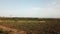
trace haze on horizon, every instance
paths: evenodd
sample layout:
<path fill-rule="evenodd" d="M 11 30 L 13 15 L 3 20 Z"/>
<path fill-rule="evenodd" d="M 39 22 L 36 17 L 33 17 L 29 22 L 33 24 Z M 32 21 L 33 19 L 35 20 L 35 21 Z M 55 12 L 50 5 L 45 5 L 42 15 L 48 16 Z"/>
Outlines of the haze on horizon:
<path fill-rule="evenodd" d="M 60 18 L 60 0 L 0 0 L 0 16 L 11 17 L 32 17 L 45 18 Z"/>

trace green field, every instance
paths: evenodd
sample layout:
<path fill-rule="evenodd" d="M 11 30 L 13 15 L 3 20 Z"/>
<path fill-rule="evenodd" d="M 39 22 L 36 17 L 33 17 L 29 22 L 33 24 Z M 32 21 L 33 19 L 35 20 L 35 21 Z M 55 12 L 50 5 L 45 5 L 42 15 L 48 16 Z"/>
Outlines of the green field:
<path fill-rule="evenodd" d="M 7 27 L 16 29 L 26 31 L 27 34 L 59 34 L 60 32 L 60 19 L 50 18 L 0 18 L 0 25 L 7 26 Z"/>

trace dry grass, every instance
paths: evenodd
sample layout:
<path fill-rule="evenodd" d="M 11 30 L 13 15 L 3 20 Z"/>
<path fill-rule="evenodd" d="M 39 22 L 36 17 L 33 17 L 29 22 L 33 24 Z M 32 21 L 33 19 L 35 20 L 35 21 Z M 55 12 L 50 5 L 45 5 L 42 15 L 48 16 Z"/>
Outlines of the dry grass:
<path fill-rule="evenodd" d="M 9 27 L 14 33 L 15 34 L 15 30 L 17 33 L 24 32 L 22 33 L 21 34 L 25 33 L 23 34 L 60 34 L 60 19 L 37 19 L 31 18 L 33 19 L 29 18 L 31 19 L 25 19 L 27 20 L 24 19 L 20 20 L 22 19 L 14 18 L 16 19 L 10 18 L 8 19 L 4 18 L 6 19 L 1 19 L 0 21 L 0 25 L 4 26 L 4 27 L 8 28 L 7 32 L 9 30 L 10 32 Z M 17 32 L 18 29 L 19 32 Z M 5 28 L 4 30 L 6 30 Z"/>

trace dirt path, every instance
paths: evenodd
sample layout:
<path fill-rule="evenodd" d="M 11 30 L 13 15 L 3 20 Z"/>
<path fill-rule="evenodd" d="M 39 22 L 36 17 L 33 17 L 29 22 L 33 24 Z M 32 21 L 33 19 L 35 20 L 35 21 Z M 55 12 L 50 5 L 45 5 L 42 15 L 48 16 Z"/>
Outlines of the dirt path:
<path fill-rule="evenodd" d="M 14 29 L 4 26 L 0 25 L 0 29 L 3 29 L 3 31 L 7 31 L 11 33 L 12 34 L 26 34 L 26 32 L 21 30 Z"/>

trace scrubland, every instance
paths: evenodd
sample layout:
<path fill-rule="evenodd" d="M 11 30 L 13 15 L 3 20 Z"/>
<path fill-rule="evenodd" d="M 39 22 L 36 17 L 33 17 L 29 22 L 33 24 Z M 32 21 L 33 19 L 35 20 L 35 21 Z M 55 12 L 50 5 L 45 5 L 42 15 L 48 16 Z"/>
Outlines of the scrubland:
<path fill-rule="evenodd" d="M 0 33 L 2 34 L 60 34 L 60 19 L 50 18 L 0 18 L 0 26 L 1 24 L 0 29 Z M 1 27 L 2 25 L 2 29 Z M 6 28 L 3 28 L 4 27 Z M 13 33 L 11 33 L 11 32 L 12 32 Z"/>

